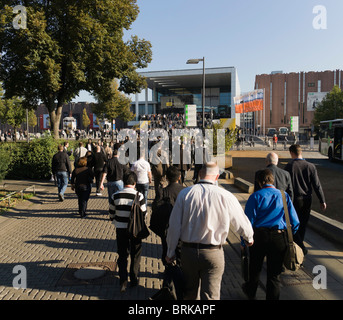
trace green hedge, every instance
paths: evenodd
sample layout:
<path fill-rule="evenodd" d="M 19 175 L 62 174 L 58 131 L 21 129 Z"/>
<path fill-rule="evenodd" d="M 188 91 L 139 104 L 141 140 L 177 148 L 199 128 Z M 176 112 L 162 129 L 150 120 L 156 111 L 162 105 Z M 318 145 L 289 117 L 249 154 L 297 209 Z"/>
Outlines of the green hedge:
<path fill-rule="evenodd" d="M 2 168 L 0 164 L 0 181 L 1 179 L 1 171 L 2 169 L 7 179 L 26 179 L 45 180 L 51 178 L 51 163 L 53 155 L 58 151 L 57 148 L 59 144 L 63 144 L 65 140 L 55 140 L 50 137 L 44 138 L 34 140 L 29 143 L 25 142 L 15 143 L 3 143 L 0 147 L 0 162 L 8 164 L 7 168 Z M 69 143 L 69 150 L 74 149 L 78 146 L 79 141 L 70 140 Z M 5 157 L 3 161 L 1 157 Z M 71 161 L 73 158 L 71 155 Z"/>

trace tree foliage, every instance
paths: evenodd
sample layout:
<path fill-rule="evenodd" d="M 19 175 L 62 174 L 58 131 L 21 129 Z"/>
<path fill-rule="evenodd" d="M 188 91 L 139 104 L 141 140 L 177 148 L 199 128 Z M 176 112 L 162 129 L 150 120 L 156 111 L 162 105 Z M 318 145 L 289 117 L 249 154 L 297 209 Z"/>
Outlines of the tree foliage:
<path fill-rule="evenodd" d="M 90 124 L 90 120 L 88 115 L 87 112 L 86 108 L 84 108 L 83 111 L 82 120 L 84 128 L 88 128 L 88 127 Z"/>
<path fill-rule="evenodd" d="M 93 105 L 92 110 L 99 118 L 104 119 L 113 120 L 119 118 L 125 121 L 129 121 L 133 119 L 134 115 L 130 110 L 131 103 L 131 99 L 123 93 L 119 91 L 119 85 L 116 80 L 112 80 L 109 86 L 108 91 L 103 90 L 100 94 L 96 95 L 97 103 Z"/>
<path fill-rule="evenodd" d="M 330 120 L 339 119 L 337 118 L 343 119 L 343 93 L 339 87 L 340 86 L 335 86 L 326 96 L 316 109 L 314 114 L 314 118 L 313 122 L 316 127 L 320 124 L 320 121 Z"/>
<path fill-rule="evenodd" d="M 119 90 L 129 94 L 139 92 L 146 84 L 144 78 L 135 71 L 140 68 L 145 68 L 152 60 L 151 43 L 134 35 L 128 41 L 124 41 L 124 31 L 129 29 L 138 16 L 139 10 L 135 0 L 61 0 L 47 1 L 35 0 L 15 1 L 3 0 L 0 9 L 0 79 L 4 84 L 5 93 L 7 98 L 18 96 L 23 98 L 23 108 L 37 106 L 40 100 L 46 105 L 50 116 L 51 126 L 57 138 L 63 104 L 72 100 L 82 89 L 94 95 L 109 91 L 112 79 L 120 79 Z M 13 9 L 14 5 L 24 5 L 27 11 L 27 28 L 18 30 L 13 28 Z"/>

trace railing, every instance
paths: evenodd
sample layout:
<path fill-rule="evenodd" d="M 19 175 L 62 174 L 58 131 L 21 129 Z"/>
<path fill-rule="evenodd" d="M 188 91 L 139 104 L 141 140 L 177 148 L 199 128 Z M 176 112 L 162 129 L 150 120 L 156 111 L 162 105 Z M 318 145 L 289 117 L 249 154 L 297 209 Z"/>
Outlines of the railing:
<path fill-rule="evenodd" d="M 33 186 L 30 186 L 18 191 L 14 191 L 8 194 L 4 197 L 1 200 L 0 198 L 0 203 L 4 201 L 8 200 L 8 205 L 12 204 L 11 203 L 11 199 L 15 194 L 19 194 L 19 192 L 21 196 L 21 200 L 23 200 L 23 196 L 24 192 L 29 191 L 27 190 L 32 189 L 33 191 L 34 196 L 35 194 L 35 185 L 31 185 Z M 5 188 L 5 184 L 1 186 L 4 188 Z"/>

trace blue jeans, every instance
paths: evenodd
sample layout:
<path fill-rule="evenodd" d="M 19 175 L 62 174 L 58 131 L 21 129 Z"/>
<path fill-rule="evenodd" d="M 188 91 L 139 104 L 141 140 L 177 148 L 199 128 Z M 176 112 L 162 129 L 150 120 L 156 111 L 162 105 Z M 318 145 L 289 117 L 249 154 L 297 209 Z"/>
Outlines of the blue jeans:
<path fill-rule="evenodd" d="M 63 171 L 56 173 L 56 177 L 58 189 L 58 193 L 62 195 L 63 196 L 67 188 L 68 184 L 68 180 L 69 176 L 67 172 Z"/>
<path fill-rule="evenodd" d="M 107 182 L 108 192 L 108 198 L 109 204 L 112 196 L 112 195 L 118 191 L 123 190 L 124 186 L 123 182 L 122 180 L 119 180 L 115 181 L 109 181 Z"/>
<path fill-rule="evenodd" d="M 145 183 L 147 184 L 137 184 L 136 187 L 137 191 L 138 191 L 143 194 L 143 195 L 145 199 L 145 203 L 147 206 L 148 195 L 149 187 L 149 183 Z"/>

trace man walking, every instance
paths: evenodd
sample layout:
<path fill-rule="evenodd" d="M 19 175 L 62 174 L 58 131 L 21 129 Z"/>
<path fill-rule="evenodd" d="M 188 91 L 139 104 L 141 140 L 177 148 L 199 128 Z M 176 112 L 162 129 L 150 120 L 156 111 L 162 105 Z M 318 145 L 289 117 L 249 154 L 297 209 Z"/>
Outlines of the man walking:
<path fill-rule="evenodd" d="M 198 184 L 184 189 L 179 193 L 169 221 L 169 227 L 167 235 L 167 243 L 168 247 L 166 261 L 170 264 L 175 257 L 175 251 L 180 238 L 182 242 L 181 255 L 181 264 L 185 280 L 185 286 L 184 299 L 189 300 L 197 299 L 200 283 L 200 298 L 206 300 L 219 300 L 221 283 L 225 263 L 222 245 L 225 243 L 231 223 L 236 232 L 245 239 L 249 246 L 253 244 L 253 229 L 240 204 L 235 196 L 228 191 L 216 185 L 219 175 L 219 168 L 215 163 L 211 162 L 203 166 L 199 173 L 201 178 Z"/>
<path fill-rule="evenodd" d="M 316 167 L 311 163 L 307 162 L 302 156 L 302 151 L 300 145 L 290 145 L 289 150 L 292 160 L 286 165 L 285 170 L 289 172 L 292 180 L 294 195 L 294 200 L 293 202 L 300 221 L 299 229 L 295 235 L 294 240 L 303 250 L 304 254 L 307 254 L 307 250 L 305 247 L 303 242 L 308 221 L 310 217 L 312 201 L 312 191 L 314 190 L 320 202 L 322 211 L 326 209 L 326 205 L 324 193 L 318 176 Z"/>
<path fill-rule="evenodd" d="M 274 185 L 277 189 L 286 191 L 292 200 L 293 200 L 293 190 L 291 178 L 289 172 L 278 167 L 277 168 L 279 158 L 277 154 L 273 152 L 272 152 L 267 155 L 266 160 L 266 164 L 268 169 L 270 169 L 274 177 Z M 258 174 L 263 170 L 260 170 L 255 173 L 255 177 L 254 190 L 255 192 L 261 189 L 261 187 L 257 180 Z"/>
<path fill-rule="evenodd" d="M 59 144 L 58 148 L 58 152 L 53 156 L 52 161 L 52 173 L 55 177 L 57 181 L 58 191 L 59 200 L 62 201 L 64 200 L 64 194 L 67 188 L 68 184 L 68 180 L 71 174 L 71 167 L 68 154 L 64 151 L 64 146 Z"/>
<path fill-rule="evenodd" d="M 127 230 L 131 208 L 137 192 L 135 188 L 137 181 L 137 177 L 135 173 L 130 171 L 124 175 L 124 189 L 113 194 L 111 200 L 110 210 L 114 214 L 114 218 L 113 222 L 116 228 L 116 233 L 118 256 L 118 261 L 120 284 L 120 291 L 122 292 L 126 291 L 128 275 L 127 269 L 128 259 L 128 253 L 130 252 L 131 263 L 130 266 L 130 287 L 138 285 L 138 276 L 140 265 L 142 246 L 142 240 L 130 236 Z M 146 215 L 146 207 L 143 195 L 139 192 L 139 200 L 141 211 Z"/>
<path fill-rule="evenodd" d="M 100 184 L 100 190 L 104 190 L 104 184 L 105 178 L 107 178 L 108 198 L 109 203 L 110 203 L 112 195 L 116 192 L 123 189 L 124 185 L 123 184 L 123 177 L 125 172 L 128 171 L 128 167 L 125 165 L 120 163 L 118 157 L 118 149 L 114 149 L 113 154 L 113 158 L 107 161 L 106 166 L 105 164 L 104 169 Z M 110 213 L 110 218 L 113 219 L 113 218 Z"/>
<path fill-rule="evenodd" d="M 73 154 L 74 156 L 74 166 L 77 167 L 78 160 L 83 157 L 85 157 L 88 150 L 83 146 L 83 142 L 79 142 L 79 144 L 78 148 L 75 149 Z"/>
<path fill-rule="evenodd" d="M 146 205 L 147 205 L 149 186 L 152 182 L 152 178 L 151 169 L 149 162 L 144 159 L 143 153 L 139 159 L 132 164 L 131 170 L 136 173 L 137 177 L 137 191 L 141 192 L 144 196 Z"/>
<path fill-rule="evenodd" d="M 102 151 L 100 145 L 97 145 L 96 148 L 96 152 L 95 152 L 93 157 L 94 163 L 94 174 L 96 182 L 96 194 L 97 196 L 101 196 L 101 188 L 100 190 L 102 176 L 104 169 L 108 159 Z"/>

